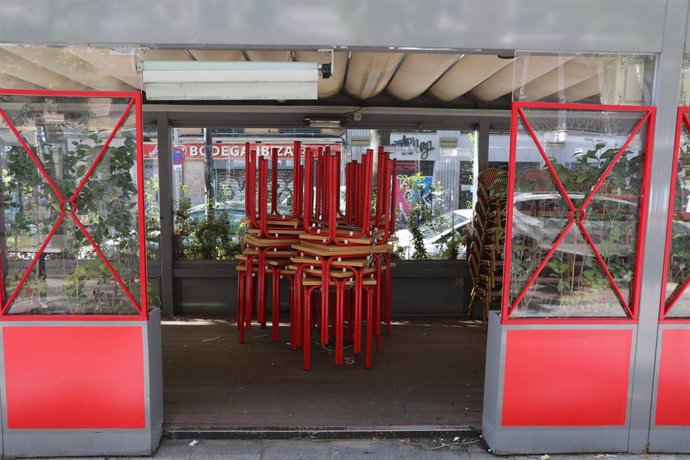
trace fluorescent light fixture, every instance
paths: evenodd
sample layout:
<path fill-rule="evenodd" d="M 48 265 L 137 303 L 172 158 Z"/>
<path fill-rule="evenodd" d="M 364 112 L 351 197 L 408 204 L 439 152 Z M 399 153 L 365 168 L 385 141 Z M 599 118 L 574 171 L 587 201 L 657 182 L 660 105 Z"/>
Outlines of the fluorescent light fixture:
<path fill-rule="evenodd" d="M 318 70 L 316 62 L 249 62 L 185 61 L 143 61 L 143 77 L 144 89 L 148 100 L 294 100 L 317 99 Z"/>
<path fill-rule="evenodd" d="M 304 122 L 309 126 L 315 128 L 340 128 L 342 125 L 342 120 L 338 119 L 333 119 L 315 118 L 305 117 Z"/>

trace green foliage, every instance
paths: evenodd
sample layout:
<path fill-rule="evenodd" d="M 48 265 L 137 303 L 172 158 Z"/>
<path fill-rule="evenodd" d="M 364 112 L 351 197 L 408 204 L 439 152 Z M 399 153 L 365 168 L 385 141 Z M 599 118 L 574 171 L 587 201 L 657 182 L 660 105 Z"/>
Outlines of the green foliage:
<path fill-rule="evenodd" d="M 434 197 L 440 195 L 443 189 L 441 184 L 432 184 L 431 189 L 432 203 L 430 204 L 424 199 L 423 192 L 425 185 L 425 178 L 419 171 L 413 175 L 403 178 L 402 190 L 405 198 L 410 205 L 410 209 L 407 215 L 407 223 L 411 236 L 411 242 L 414 249 L 413 260 L 424 260 L 430 258 L 424 244 L 424 236 L 421 230 L 422 224 L 438 225 L 442 224 L 444 220 L 442 214 L 439 200 L 433 200 Z"/>
<path fill-rule="evenodd" d="M 690 199 L 690 147 L 686 138 L 680 148 L 675 190 L 670 253 L 668 264 L 668 270 L 669 282 L 677 284 L 673 293 L 669 293 L 667 302 L 674 298 L 678 290 L 682 288 L 683 283 L 690 275 L 690 214 L 686 207 Z"/>
<path fill-rule="evenodd" d="M 451 236 L 445 248 L 442 252 L 442 259 L 454 260 L 459 257 L 459 248 L 461 243 L 463 239 L 457 231 L 452 231 Z"/>
<path fill-rule="evenodd" d="M 187 194 L 187 185 L 179 185 L 179 197 L 175 214 L 176 225 L 175 229 L 178 257 L 188 260 L 202 259 L 207 260 L 228 260 L 241 251 L 240 239 L 236 236 L 245 230 L 247 225 L 242 223 L 235 234 L 229 224 L 229 216 L 227 212 L 215 210 L 215 205 L 201 220 L 195 220 L 190 217 L 191 201 Z"/>

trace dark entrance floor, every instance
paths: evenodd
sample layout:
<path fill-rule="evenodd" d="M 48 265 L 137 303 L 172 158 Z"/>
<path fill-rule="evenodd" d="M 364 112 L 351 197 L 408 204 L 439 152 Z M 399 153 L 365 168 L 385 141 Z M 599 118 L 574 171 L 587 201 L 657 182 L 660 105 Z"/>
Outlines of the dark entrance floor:
<path fill-rule="evenodd" d="M 482 333 L 481 323 L 451 318 L 401 318 L 395 322 L 391 336 L 382 336 L 382 350 L 374 354 L 373 369 L 364 369 L 363 356 L 354 358 L 356 362 L 339 367 L 333 364 L 333 354 L 314 343 L 312 349 L 312 372 L 302 371 L 302 353 L 288 348 L 288 327 L 281 327 L 281 339 L 277 344 L 270 341 L 270 330 L 252 329 L 245 345 L 240 345 L 234 323 L 230 320 L 179 317 L 162 321 L 165 430 L 243 428 L 284 428 L 369 427 L 401 429 L 414 426 L 479 427 L 481 422 L 486 334 Z M 351 349 L 346 349 L 345 357 L 352 357 Z"/>

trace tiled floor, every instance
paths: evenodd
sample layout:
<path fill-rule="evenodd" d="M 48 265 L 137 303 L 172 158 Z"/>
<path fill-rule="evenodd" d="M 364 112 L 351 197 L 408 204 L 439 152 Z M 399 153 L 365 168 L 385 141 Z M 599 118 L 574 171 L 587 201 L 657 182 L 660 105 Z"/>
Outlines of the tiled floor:
<path fill-rule="evenodd" d="M 287 346 L 288 327 L 281 328 L 281 340 L 277 343 L 270 342 L 270 331 L 256 328 L 249 332 L 246 345 L 240 345 L 234 323 L 226 319 L 203 319 L 182 317 L 163 321 L 163 334 L 165 423 L 167 429 L 197 428 L 344 427 L 404 427 L 425 425 L 468 426 L 478 427 L 481 421 L 485 344 L 486 338 L 479 323 L 450 318 L 404 318 L 394 324 L 392 335 L 382 337 L 382 350 L 374 353 L 374 367 L 368 370 L 363 368 L 363 357 L 356 356 L 353 364 L 334 366 L 332 354 L 314 342 L 312 349 L 312 372 L 302 371 L 302 351 L 293 351 Z M 349 348 L 344 356 L 353 356 Z"/>

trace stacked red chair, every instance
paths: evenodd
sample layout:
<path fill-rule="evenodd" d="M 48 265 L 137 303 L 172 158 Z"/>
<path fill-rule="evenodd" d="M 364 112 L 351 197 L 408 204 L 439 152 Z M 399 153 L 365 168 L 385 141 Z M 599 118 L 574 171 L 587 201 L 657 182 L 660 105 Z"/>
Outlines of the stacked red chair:
<path fill-rule="evenodd" d="M 307 149 L 303 158 L 295 162 L 292 216 L 281 216 L 274 206 L 273 188 L 268 186 L 268 160 L 249 155 L 247 162 L 247 213 L 250 230 L 239 263 L 238 322 L 240 341 L 244 341 L 244 329 L 250 328 L 252 312 L 257 312 L 257 321 L 265 327 L 265 274 L 270 271 L 274 275 L 273 336 L 277 341 L 277 326 L 279 319 L 277 281 L 281 277 L 288 279 L 291 287 L 290 343 L 293 349 L 303 348 L 305 371 L 311 368 L 311 352 L 312 330 L 318 328 L 320 342 L 325 345 L 333 344 L 336 365 L 343 365 L 346 334 L 355 354 L 361 353 L 363 341 L 365 348 L 365 368 L 372 367 L 374 340 L 380 349 L 381 322 L 386 323 L 386 332 L 390 334 L 392 289 L 391 256 L 395 222 L 396 163 L 382 148 L 376 153 L 377 171 L 374 175 L 374 153 L 371 149 L 358 160 L 342 166 L 340 153 L 327 148 Z M 248 192 L 253 185 L 257 183 L 257 194 Z M 258 175 L 252 169 L 258 165 Z"/>
<path fill-rule="evenodd" d="M 299 252 L 291 267 L 296 271 L 295 288 L 301 292 L 297 310 L 304 323 L 295 333 L 302 338 L 305 371 L 311 368 L 309 352 L 312 325 L 315 319 L 320 332 L 320 342 L 328 345 L 333 338 L 336 364 L 341 366 L 344 360 L 345 324 L 347 319 L 349 337 L 355 354 L 361 353 L 362 345 L 362 325 L 364 313 L 371 311 L 371 315 L 366 316 L 367 328 L 376 339 L 376 346 L 380 348 L 381 319 L 385 320 L 389 332 L 391 306 L 391 244 L 395 228 L 395 190 L 396 164 L 382 148 L 377 152 L 376 195 L 374 199 L 374 153 L 371 149 L 362 156 L 361 162 L 353 161 L 345 165 L 344 191 L 341 191 L 341 159 L 338 153 L 324 149 L 317 152 L 307 151 L 304 170 L 303 227 L 299 243 L 292 246 Z M 372 367 L 371 338 L 368 334 L 366 340 L 368 345 L 364 367 Z M 320 305 L 318 309 L 312 308 L 312 295 L 316 289 L 318 285 Z M 335 293 L 333 306 L 330 302 L 330 291 Z"/>
<path fill-rule="evenodd" d="M 296 253 L 291 246 L 299 242 L 302 185 L 301 184 L 300 143 L 295 141 L 293 160 L 293 178 L 292 203 L 286 205 L 279 203 L 279 174 L 277 149 L 273 149 L 269 158 L 261 157 L 246 144 L 245 167 L 245 210 L 248 229 L 243 242 L 243 251 L 238 257 L 238 308 L 237 323 L 241 343 L 245 342 L 245 330 L 250 330 L 254 314 L 261 328 L 266 328 L 266 287 L 269 274 L 272 280 L 272 306 L 271 310 L 272 341 L 279 341 L 280 305 L 280 279 L 287 279 L 292 287 L 294 280 L 294 273 L 289 267 L 291 259 Z M 269 176 L 269 161 L 271 166 Z"/>

